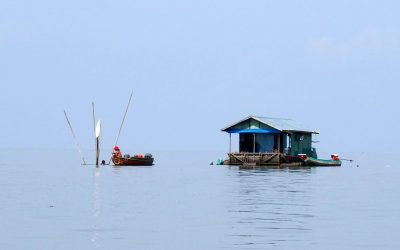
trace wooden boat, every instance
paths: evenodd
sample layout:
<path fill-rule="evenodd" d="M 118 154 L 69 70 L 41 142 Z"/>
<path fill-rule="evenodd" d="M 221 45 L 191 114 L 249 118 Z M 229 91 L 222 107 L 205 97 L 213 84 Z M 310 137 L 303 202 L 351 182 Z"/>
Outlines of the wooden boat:
<path fill-rule="evenodd" d="M 146 154 L 143 156 L 142 154 L 138 154 L 133 156 L 128 155 L 130 154 L 125 154 L 123 157 L 118 146 L 115 146 L 113 150 L 112 157 L 113 158 L 111 158 L 115 166 L 149 166 L 153 165 L 154 157 L 150 154 Z"/>
<path fill-rule="evenodd" d="M 307 166 L 341 166 L 342 163 L 340 159 L 334 160 L 335 159 L 329 160 L 318 159 L 316 158 L 310 157 L 306 157 L 304 160 L 304 165 Z"/>
<path fill-rule="evenodd" d="M 124 157 L 114 155 L 112 158 L 112 160 L 115 166 L 149 166 L 153 165 L 154 158 L 150 155 L 152 154 L 146 154 L 145 156 L 137 155 L 136 155 L 132 157 L 128 156 L 124 156 Z"/>

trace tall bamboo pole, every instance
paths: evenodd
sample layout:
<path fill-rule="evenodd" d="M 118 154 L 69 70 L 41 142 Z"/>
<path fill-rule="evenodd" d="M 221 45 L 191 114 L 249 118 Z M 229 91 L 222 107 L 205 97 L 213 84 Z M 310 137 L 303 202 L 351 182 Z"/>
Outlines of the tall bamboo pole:
<path fill-rule="evenodd" d="M 127 114 L 129 108 L 133 93 L 133 91 L 132 91 L 126 108 L 121 124 L 115 141 L 114 146 L 115 147 L 117 145 L 121 131 Z M 110 164 L 112 157 L 111 157 L 108 164 Z"/>
<path fill-rule="evenodd" d="M 96 126 L 95 113 L 95 109 L 94 102 L 92 102 L 92 111 L 93 125 L 93 129 L 95 130 L 93 130 L 95 137 L 94 135 L 95 141 L 95 146 L 96 162 L 96 166 L 98 166 L 98 156 L 97 158 L 98 154 L 98 139 L 96 137 Z"/>
<path fill-rule="evenodd" d="M 64 110 L 65 117 L 66 119 L 72 134 L 74 142 L 81 157 L 82 163 L 82 165 L 86 165 L 86 162 L 83 155 L 78 142 L 75 135 L 74 131 L 70 122 L 67 115 L 66 111 Z"/>

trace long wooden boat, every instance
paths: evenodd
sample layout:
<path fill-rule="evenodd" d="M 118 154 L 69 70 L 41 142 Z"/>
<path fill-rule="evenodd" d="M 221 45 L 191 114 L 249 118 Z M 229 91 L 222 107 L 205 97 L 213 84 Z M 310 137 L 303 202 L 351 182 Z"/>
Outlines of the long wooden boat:
<path fill-rule="evenodd" d="M 341 160 L 337 159 L 338 160 L 327 160 L 319 159 L 311 157 L 306 157 L 308 158 L 304 159 L 304 165 L 307 166 L 341 166 L 342 163 Z"/>
<path fill-rule="evenodd" d="M 115 166 L 149 166 L 153 165 L 154 158 L 152 156 L 138 157 L 136 156 L 127 158 L 125 157 L 118 157 L 114 156 L 112 159 L 113 162 Z"/>

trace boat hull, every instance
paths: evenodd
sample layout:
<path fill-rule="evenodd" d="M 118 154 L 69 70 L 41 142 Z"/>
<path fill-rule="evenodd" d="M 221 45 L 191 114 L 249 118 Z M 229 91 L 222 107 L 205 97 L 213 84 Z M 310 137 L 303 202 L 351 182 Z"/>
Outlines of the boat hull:
<path fill-rule="evenodd" d="M 146 157 L 142 158 L 134 157 L 129 158 L 117 157 L 113 157 L 112 160 L 115 166 L 149 166 L 153 165 L 154 158 Z"/>
<path fill-rule="evenodd" d="M 324 160 L 311 157 L 306 157 L 308 158 L 304 160 L 304 165 L 307 166 L 341 166 L 342 162 L 339 160 Z"/>

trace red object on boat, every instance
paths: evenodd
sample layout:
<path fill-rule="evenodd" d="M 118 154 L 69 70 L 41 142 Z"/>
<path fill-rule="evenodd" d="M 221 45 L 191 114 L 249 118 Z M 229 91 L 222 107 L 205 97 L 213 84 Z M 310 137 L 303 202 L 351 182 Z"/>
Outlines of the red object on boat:
<path fill-rule="evenodd" d="M 332 154 L 331 156 L 332 160 L 337 160 L 335 161 L 339 160 L 339 155 L 337 154 Z"/>
<path fill-rule="evenodd" d="M 298 154 L 298 157 L 302 160 L 306 160 L 307 159 L 307 155 L 305 154 Z"/>

